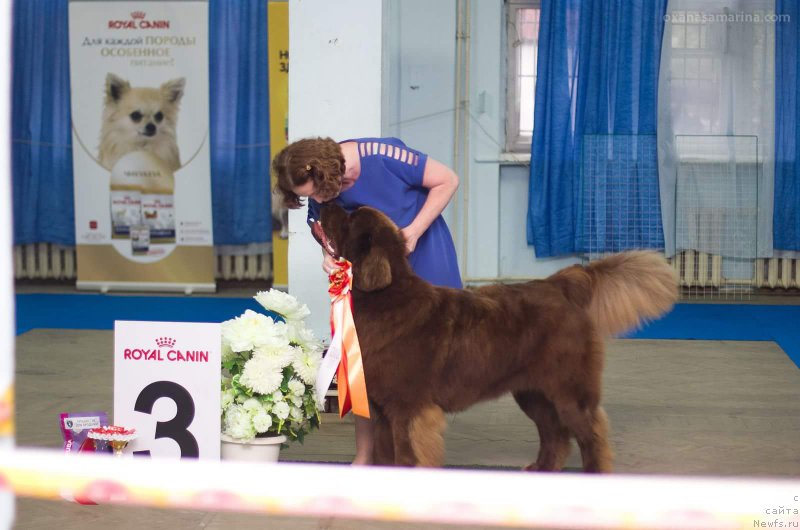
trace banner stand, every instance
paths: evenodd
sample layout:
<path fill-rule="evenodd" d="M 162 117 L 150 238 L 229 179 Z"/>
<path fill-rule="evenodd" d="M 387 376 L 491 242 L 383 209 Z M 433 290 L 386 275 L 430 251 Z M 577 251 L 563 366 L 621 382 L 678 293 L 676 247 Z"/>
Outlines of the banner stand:
<path fill-rule="evenodd" d="M 216 292 L 216 284 L 212 283 L 198 284 L 161 283 L 131 282 L 83 282 L 79 281 L 75 283 L 78 290 L 91 291 L 97 291 L 101 293 L 107 293 L 111 291 L 137 292 L 142 291 L 167 292 L 181 292 L 187 295 L 198 293 L 212 293 Z"/>

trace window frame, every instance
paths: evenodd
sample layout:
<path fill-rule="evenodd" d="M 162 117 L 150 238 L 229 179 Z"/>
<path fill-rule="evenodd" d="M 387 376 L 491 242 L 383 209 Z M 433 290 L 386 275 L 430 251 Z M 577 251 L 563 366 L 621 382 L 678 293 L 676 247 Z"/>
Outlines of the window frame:
<path fill-rule="evenodd" d="M 522 134 L 519 127 L 520 107 L 520 99 L 519 82 L 520 72 L 517 49 L 515 45 L 517 32 L 516 25 L 518 9 L 541 9 L 541 0 L 506 0 L 505 35 L 506 44 L 505 48 L 506 62 L 506 95 L 505 126 L 506 140 L 504 148 L 507 153 L 531 153 L 532 135 Z M 536 51 L 538 56 L 538 36 Z"/>

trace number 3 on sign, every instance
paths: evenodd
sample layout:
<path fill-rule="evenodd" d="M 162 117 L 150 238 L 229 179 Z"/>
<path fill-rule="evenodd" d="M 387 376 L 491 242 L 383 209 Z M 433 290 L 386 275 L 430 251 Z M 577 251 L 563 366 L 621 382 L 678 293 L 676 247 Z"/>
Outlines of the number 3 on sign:
<path fill-rule="evenodd" d="M 172 399 L 177 408 L 175 416 L 167 422 L 157 421 L 154 439 L 167 438 L 174 440 L 179 445 L 181 458 L 199 458 L 199 449 L 196 439 L 187 429 L 191 424 L 194 418 L 195 412 L 194 402 L 191 395 L 184 387 L 171 381 L 157 381 L 146 386 L 139 395 L 136 401 L 134 411 L 151 415 L 156 401 L 161 398 L 167 398 Z M 143 455 L 150 456 L 150 450 L 133 451 L 135 455 Z"/>
<path fill-rule="evenodd" d="M 115 357 L 114 424 L 136 428 L 138 436 L 127 448 L 127 452 L 144 456 L 175 458 L 219 459 L 220 445 L 220 355 L 221 341 L 220 324 L 116 321 L 115 326 Z"/>

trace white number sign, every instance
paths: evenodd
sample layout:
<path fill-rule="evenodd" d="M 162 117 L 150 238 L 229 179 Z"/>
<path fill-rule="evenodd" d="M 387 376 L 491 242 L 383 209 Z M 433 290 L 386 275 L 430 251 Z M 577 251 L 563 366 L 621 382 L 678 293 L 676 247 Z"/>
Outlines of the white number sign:
<path fill-rule="evenodd" d="M 188 323 L 116 321 L 114 341 L 115 359 L 114 384 L 114 424 L 136 428 L 138 437 L 125 451 L 137 455 L 182 458 L 220 459 L 220 355 L 221 344 L 220 325 L 212 323 Z"/>

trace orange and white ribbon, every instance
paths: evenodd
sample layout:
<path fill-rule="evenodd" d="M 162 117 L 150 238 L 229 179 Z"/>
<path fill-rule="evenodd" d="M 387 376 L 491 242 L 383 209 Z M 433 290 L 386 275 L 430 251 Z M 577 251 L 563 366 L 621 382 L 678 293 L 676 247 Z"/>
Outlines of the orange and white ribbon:
<path fill-rule="evenodd" d="M 351 286 L 352 282 L 352 267 L 350 262 L 342 259 L 336 262 L 337 267 L 329 277 L 329 293 L 331 297 L 331 312 L 330 316 L 332 340 L 319 371 L 317 379 L 318 398 L 321 402 L 320 392 L 323 398 L 334 375 L 334 367 L 337 375 L 339 408 L 340 416 L 344 416 L 350 409 L 357 415 L 369 418 L 369 407 L 360 346 L 357 335 L 352 310 Z"/>

